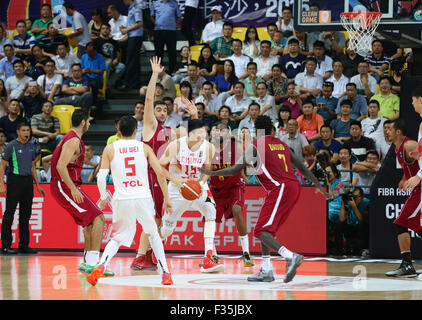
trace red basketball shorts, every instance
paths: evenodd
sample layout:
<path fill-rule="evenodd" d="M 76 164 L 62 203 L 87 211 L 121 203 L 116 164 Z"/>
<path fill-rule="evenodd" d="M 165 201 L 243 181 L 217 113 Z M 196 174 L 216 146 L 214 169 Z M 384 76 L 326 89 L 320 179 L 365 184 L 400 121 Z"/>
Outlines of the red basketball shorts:
<path fill-rule="evenodd" d="M 269 191 L 259 214 L 257 222 L 254 231 L 254 236 L 256 237 L 263 232 L 267 232 L 275 237 L 277 231 L 281 225 L 285 222 L 297 201 L 300 195 L 301 187 L 299 182 L 290 181 L 292 182 L 285 182 Z"/>
<path fill-rule="evenodd" d="M 92 223 L 95 218 L 103 213 L 96 203 L 92 201 L 86 193 L 82 189 L 78 188 L 84 198 L 83 203 L 76 203 L 73 199 L 71 192 L 64 182 L 52 180 L 50 186 L 50 190 L 53 197 L 58 203 L 62 207 L 72 216 L 76 224 L 80 225 L 84 227 Z"/>
<path fill-rule="evenodd" d="M 154 171 L 149 171 L 148 174 L 149 185 L 155 208 L 155 217 L 161 219 L 162 219 L 164 197 L 156 175 Z"/>
<path fill-rule="evenodd" d="M 422 231 L 420 215 L 421 215 L 421 188 L 416 186 L 413 190 L 402 208 L 398 217 L 393 223 L 403 227 L 408 228 L 416 232 Z"/>
<path fill-rule="evenodd" d="M 242 185 L 236 186 L 232 188 L 215 189 L 211 188 L 211 192 L 215 202 L 216 206 L 216 222 L 221 223 L 223 215 L 227 221 L 227 219 L 233 218 L 232 209 L 234 205 L 239 205 L 242 209 L 244 205 L 244 197 L 245 187 L 242 183 Z"/>

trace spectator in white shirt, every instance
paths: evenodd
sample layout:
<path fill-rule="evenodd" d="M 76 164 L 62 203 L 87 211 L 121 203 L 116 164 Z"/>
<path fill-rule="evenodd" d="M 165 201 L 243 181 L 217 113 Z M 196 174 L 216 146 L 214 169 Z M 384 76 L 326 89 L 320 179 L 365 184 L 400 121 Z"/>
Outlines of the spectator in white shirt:
<path fill-rule="evenodd" d="M 295 81 L 297 88 L 298 93 L 299 93 L 301 98 L 304 100 L 310 97 L 316 98 L 321 92 L 323 83 L 323 79 L 320 75 L 315 72 L 317 66 L 317 62 L 315 58 L 311 57 L 307 59 L 305 66 L 305 72 L 300 73 L 296 76 Z"/>
<path fill-rule="evenodd" d="M 71 70 L 71 66 L 76 63 L 80 63 L 80 59 L 77 56 L 70 52 L 69 47 L 65 44 L 59 44 L 57 47 L 57 55 L 55 55 L 52 59 L 55 63 L 55 72 L 56 74 L 60 74 L 65 78 L 69 78 L 72 74 Z"/>
<path fill-rule="evenodd" d="M 250 98 L 260 105 L 260 115 L 265 115 L 270 117 L 274 124 L 276 122 L 278 118 L 277 109 L 274 97 L 268 94 L 268 88 L 266 82 L 262 82 L 257 85 L 257 97 Z"/>
<path fill-rule="evenodd" d="M 223 23 L 224 23 L 221 19 L 222 14 L 222 10 L 221 6 L 218 5 L 211 8 L 211 13 L 212 21 L 205 25 L 205 26 L 202 33 L 202 42 L 204 43 L 211 44 L 212 41 L 217 38 L 223 36 Z"/>
<path fill-rule="evenodd" d="M 279 16 L 277 21 L 276 24 L 280 31 L 284 33 L 289 30 L 292 34 L 294 30 L 294 23 L 292 17 L 292 9 L 289 7 L 284 7 L 282 11 L 282 16 Z"/>
<path fill-rule="evenodd" d="M 233 39 L 232 46 L 233 55 L 227 58 L 228 59 L 232 60 L 235 66 L 235 73 L 239 80 L 240 80 L 247 77 L 248 75 L 247 70 L 247 66 L 251 59 L 250 57 L 244 54 L 242 54 L 242 49 L 243 45 L 241 40 L 237 39 Z"/>
<path fill-rule="evenodd" d="M 380 106 L 378 100 L 371 100 L 368 105 L 368 117 L 361 120 L 361 123 L 363 134 L 366 137 L 373 139 L 375 142 L 384 138 L 384 134 L 383 125 L 387 118 L 379 117 L 378 114 L 380 110 Z"/>
<path fill-rule="evenodd" d="M 323 80 L 326 80 L 331 77 L 333 70 L 333 62 L 332 58 L 325 54 L 325 50 L 324 43 L 318 40 L 314 42 L 313 46 L 314 58 L 316 59 L 317 63 L 317 67 L 315 71 L 315 72 L 323 77 Z"/>
<path fill-rule="evenodd" d="M 334 85 L 332 96 L 338 99 L 342 97 L 346 94 L 346 86 L 349 82 L 349 78 L 347 77 L 343 74 L 343 70 L 344 70 L 342 62 L 339 60 L 335 60 L 333 63 L 333 73 L 330 78 L 329 77 L 327 81 L 332 82 Z"/>
<path fill-rule="evenodd" d="M 259 57 L 260 53 L 260 41 L 259 39 L 257 30 L 255 26 L 249 26 L 246 31 L 245 36 L 243 43 L 242 53 L 248 56 L 253 59 Z"/>
<path fill-rule="evenodd" d="M 24 74 L 24 64 L 21 60 L 17 60 L 13 63 L 13 67 L 15 75 L 8 78 L 5 83 L 6 92 L 11 99 L 17 99 L 20 95 L 23 90 L 25 90 L 25 84 L 28 82 L 34 80 Z"/>
<path fill-rule="evenodd" d="M 172 98 L 168 97 L 165 97 L 161 100 L 165 103 L 167 107 L 167 117 L 164 124 L 165 126 L 169 126 L 173 128 L 177 127 L 181 124 L 182 120 L 182 116 L 180 115 L 176 112 L 174 112 L 174 102 Z"/>
<path fill-rule="evenodd" d="M 40 87 L 44 92 L 47 97 L 47 100 L 54 101 L 58 97 L 60 93 L 60 89 L 62 85 L 63 79 L 62 75 L 58 74 L 55 74 L 55 61 L 50 59 L 45 62 L 44 67 L 45 74 L 38 77 L 37 82 Z"/>
<path fill-rule="evenodd" d="M 239 121 L 243 119 L 247 114 L 247 110 L 249 106 L 252 101 L 244 92 L 244 84 L 241 82 L 237 82 L 234 86 L 234 94 L 225 101 L 225 105 L 229 107 L 230 108 L 233 115 L 233 117 L 235 121 Z"/>
<path fill-rule="evenodd" d="M 211 82 L 207 81 L 202 84 L 202 90 L 200 91 L 201 95 L 195 99 L 195 103 L 199 103 L 199 102 L 203 103 L 205 107 L 204 112 L 205 114 L 209 115 L 213 115 L 217 116 L 218 115 L 218 111 L 221 106 L 222 105 L 219 105 L 218 97 L 214 94 L 213 93 L 213 85 Z"/>
<path fill-rule="evenodd" d="M 111 28 L 110 32 L 112 36 L 112 40 L 113 39 L 120 42 L 122 41 L 126 41 L 127 39 L 127 35 L 122 34 L 121 29 L 120 31 L 120 26 L 126 27 L 127 21 L 127 16 L 121 15 L 119 11 L 118 10 L 117 6 L 113 5 L 109 5 L 107 9 L 107 12 L 110 19 L 108 23 L 109 23 Z"/>
<path fill-rule="evenodd" d="M 73 23 L 72 27 L 74 32 L 66 36 L 69 38 L 76 38 L 78 44 L 78 48 L 77 55 L 80 59 L 86 51 L 86 47 L 89 42 L 91 42 L 91 37 L 88 25 L 84 16 L 80 12 L 76 11 L 73 5 L 69 2 L 64 2 L 63 5 L 66 11 L 66 15 L 73 17 Z"/>
<path fill-rule="evenodd" d="M 271 42 L 267 40 L 265 40 L 260 43 L 261 56 L 257 58 L 253 59 L 253 60 L 257 65 L 257 75 L 266 81 L 270 79 L 272 75 L 272 67 L 274 64 L 278 64 L 279 60 L 276 56 L 271 55 Z"/>
<path fill-rule="evenodd" d="M 368 100 L 377 93 L 377 80 L 373 76 L 369 74 L 369 63 L 366 61 L 361 61 L 358 65 L 357 69 L 359 74 L 355 75 L 349 81 L 356 84 L 358 94 L 364 95 Z"/>
<path fill-rule="evenodd" d="M 386 119 L 383 124 L 383 137 L 379 139 L 375 142 L 376 149 L 380 156 L 381 160 L 385 159 L 386 156 L 391 146 L 392 142 L 388 134 L 392 127 L 394 123 L 394 120 Z"/>

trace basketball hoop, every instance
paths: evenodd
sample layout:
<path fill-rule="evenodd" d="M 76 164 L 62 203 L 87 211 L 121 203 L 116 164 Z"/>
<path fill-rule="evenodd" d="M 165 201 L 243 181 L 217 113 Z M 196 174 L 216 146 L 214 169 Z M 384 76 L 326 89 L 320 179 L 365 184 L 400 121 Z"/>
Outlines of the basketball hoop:
<path fill-rule="evenodd" d="M 349 35 L 349 42 L 348 49 L 352 50 L 361 55 L 365 55 L 369 54 L 372 49 L 372 42 L 375 31 L 378 26 L 382 16 L 382 12 L 344 12 L 340 14 L 341 20 L 342 25 L 347 31 Z"/>

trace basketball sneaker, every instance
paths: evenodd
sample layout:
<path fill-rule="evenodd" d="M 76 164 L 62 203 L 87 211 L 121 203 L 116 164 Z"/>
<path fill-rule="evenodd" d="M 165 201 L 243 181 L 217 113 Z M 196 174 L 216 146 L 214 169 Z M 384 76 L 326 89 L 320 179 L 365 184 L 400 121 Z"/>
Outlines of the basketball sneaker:
<path fill-rule="evenodd" d="M 86 273 L 86 270 L 88 265 L 84 262 L 82 262 L 77 269 L 83 273 Z"/>
<path fill-rule="evenodd" d="M 386 276 L 393 277 L 402 277 L 406 278 L 417 277 L 418 275 L 413 266 L 412 263 L 406 261 L 402 261 L 402 262 L 399 267 L 395 270 L 387 272 L 386 275 Z"/>
<path fill-rule="evenodd" d="M 265 272 L 263 268 L 261 268 L 258 274 L 253 275 L 248 277 L 247 280 L 250 282 L 271 282 L 275 280 L 272 270 L 266 271 Z"/>
<path fill-rule="evenodd" d="M 164 285 L 173 285 L 173 281 L 170 273 L 164 272 L 163 271 L 162 278 L 162 282 L 160 282 Z"/>
<path fill-rule="evenodd" d="M 95 286 L 97 283 L 99 278 L 103 277 L 103 273 L 105 269 L 104 265 L 98 265 L 86 278 L 86 280 L 93 286 Z"/>
<path fill-rule="evenodd" d="M 296 272 L 297 268 L 301 265 L 304 259 L 304 257 L 303 256 L 299 254 L 293 253 L 293 257 L 290 259 L 286 259 L 286 274 L 284 280 L 285 283 L 291 282 L 296 274 Z"/>
<path fill-rule="evenodd" d="M 94 266 L 88 265 L 86 265 L 86 269 L 85 269 L 84 273 L 88 274 L 92 273 L 92 272 L 95 268 L 99 266 L 98 264 Z M 109 270 L 104 270 L 103 273 L 102 277 L 111 277 L 115 275 L 115 273 Z"/>
<path fill-rule="evenodd" d="M 250 256 L 251 255 L 247 252 L 244 252 L 243 255 L 244 267 L 253 267 L 254 265 L 254 263 Z"/>
<path fill-rule="evenodd" d="M 146 263 L 149 265 L 157 266 L 158 261 L 157 260 L 154 254 L 152 249 L 148 249 L 145 255 L 146 257 Z"/>
<path fill-rule="evenodd" d="M 216 263 L 218 264 L 220 263 L 219 261 L 219 257 L 216 255 L 212 255 L 213 258 Z M 199 267 L 202 267 L 204 263 L 204 260 L 203 260 L 199 263 Z"/>
<path fill-rule="evenodd" d="M 131 266 L 131 269 L 136 270 L 149 270 L 153 271 L 157 269 L 157 268 L 153 263 L 151 258 L 148 259 L 147 254 L 136 257 Z"/>
<path fill-rule="evenodd" d="M 224 265 L 219 263 L 219 262 L 214 259 L 212 250 L 209 250 L 207 253 L 206 257 L 204 258 L 202 266 L 200 267 L 200 271 L 204 273 L 215 273 L 220 272 L 224 270 Z"/>

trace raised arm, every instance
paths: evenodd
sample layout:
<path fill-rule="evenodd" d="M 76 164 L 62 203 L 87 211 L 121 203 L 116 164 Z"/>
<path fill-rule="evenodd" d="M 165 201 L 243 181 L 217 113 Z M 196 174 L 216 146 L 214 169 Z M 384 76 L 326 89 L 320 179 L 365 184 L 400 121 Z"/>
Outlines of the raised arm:
<path fill-rule="evenodd" d="M 154 99 L 155 91 L 159 73 L 165 69 L 161 65 L 161 58 L 153 57 L 150 61 L 151 66 L 152 70 L 152 74 L 149 82 L 147 88 L 145 100 L 144 117 L 143 119 L 144 123 L 142 133 L 143 137 L 145 141 L 149 141 L 152 137 L 154 133 L 157 126 L 157 121 L 155 117 L 154 110 Z"/>

